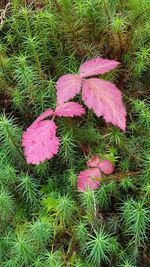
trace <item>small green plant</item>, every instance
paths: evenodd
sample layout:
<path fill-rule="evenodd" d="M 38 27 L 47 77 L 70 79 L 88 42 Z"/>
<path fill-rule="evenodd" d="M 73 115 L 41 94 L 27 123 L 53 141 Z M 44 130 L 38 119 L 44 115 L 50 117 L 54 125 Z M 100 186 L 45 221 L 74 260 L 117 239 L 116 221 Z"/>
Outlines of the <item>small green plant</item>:
<path fill-rule="evenodd" d="M 109 260 L 109 255 L 111 251 L 112 247 L 111 242 L 111 236 L 104 231 L 102 228 L 98 230 L 100 231 L 96 231 L 92 234 L 94 235 L 88 235 L 88 241 L 87 241 L 83 250 L 84 253 L 88 253 L 88 257 L 91 262 L 92 262 L 97 266 L 98 266 L 103 262 L 108 262 Z"/>
<path fill-rule="evenodd" d="M 128 200 L 124 202 L 124 206 L 122 208 L 122 215 L 124 226 L 124 230 L 126 234 L 126 235 L 130 237 L 130 240 L 128 244 L 129 248 L 130 250 L 131 248 L 132 257 L 136 259 L 139 254 L 139 251 L 140 247 L 143 247 L 147 239 L 147 237 L 146 233 L 148 230 L 148 225 L 150 221 L 149 218 L 149 210 L 146 206 L 145 208 L 145 204 L 144 200 L 136 201 L 132 199 L 126 199 Z"/>

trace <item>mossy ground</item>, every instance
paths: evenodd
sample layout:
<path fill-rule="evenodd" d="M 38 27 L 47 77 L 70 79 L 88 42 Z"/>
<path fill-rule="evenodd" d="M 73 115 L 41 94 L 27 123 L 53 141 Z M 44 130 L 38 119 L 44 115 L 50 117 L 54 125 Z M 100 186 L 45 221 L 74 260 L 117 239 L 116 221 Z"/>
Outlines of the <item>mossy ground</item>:
<path fill-rule="evenodd" d="M 149 227 L 150 223 L 150 118 L 149 94 L 150 24 L 150 2 L 146 0 L 55 0 L 28 1 L 22 0 L 12 0 L 3 23 L 1 24 L 0 39 L 0 144 L 0 200 L 1 246 L 0 266 L 19 267 L 29 266 L 40 267 L 54 266 L 87 267 L 103 266 L 114 267 L 150 267 Z M 60 76 L 66 73 L 76 73 L 81 63 L 96 56 L 117 60 L 121 62 L 120 67 L 116 70 L 104 76 L 105 79 L 115 82 L 122 92 L 127 110 L 127 129 L 125 133 L 110 125 L 106 125 L 102 119 L 96 117 L 89 109 L 83 118 L 73 118 L 57 119 L 59 137 L 61 141 L 61 148 L 59 154 L 53 159 L 38 166 L 27 165 L 22 152 L 21 141 L 22 132 L 28 127 L 39 114 L 49 107 L 54 108 L 56 96 L 55 83 Z M 115 171 L 108 181 L 102 181 L 99 190 L 82 193 L 77 192 L 77 174 L 86 167 L 86 160 L 97 153 L 115 163 Z M 7 2 L 2 1 L 0 8 L 4 9 Z M 77 100 L 82 103 L 78 95 Z"/>

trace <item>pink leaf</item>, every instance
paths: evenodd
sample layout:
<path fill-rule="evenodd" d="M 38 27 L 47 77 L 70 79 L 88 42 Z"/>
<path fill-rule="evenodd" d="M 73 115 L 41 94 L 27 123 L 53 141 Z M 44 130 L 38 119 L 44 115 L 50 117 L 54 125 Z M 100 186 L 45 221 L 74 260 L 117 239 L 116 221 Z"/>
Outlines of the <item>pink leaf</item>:
<path fill-rule="evenodd" d="M 82 77 L 86 77 L 94 75 L 103 74 L 107 72 L 108 72 L 116 67 L 116 66 L 120 63 L 114 60 L 112 60 L 104 59 L 99 57 L 91 60 L 89 60 L 87 61 L 81 65 L 79 70 L 80 72 L 80 76 Z"/>
<path fill-rule="evenodd" d="M 72 99 L 75 95 L 79 93 L 81 88 L 81 77 L 79 75 L 67 74 L 68 75 L 64 75 L 58 79 L 56 86 L 57 92 L 57 104 L 60 105 L 66 102 L 70 99 Z"/>
<path fill-rule="evenodd" d="M 114 165 L 108 160 L 103 160 L 103 161 L 99 163 L 99 167 L 101 171 L 105 174 L 109 174 L 113 173 L 114 169 Z"/>
<path fill-rule="evenodd" d="M 41 114 L 33 123 L 32 126 L 35 122 L 36 123 L 43 120 L 44 119 L 49 116 L 53 115 L 53 110 L 49 108 L 50 109 L 48 109 Z"/>
<path fill-rule="evenodd" d="M 126 111 L 122 101 L 122 95 L 120 90 L 113 84 L 107 81 L 95 78 L 90 78 L 92 79 L 83 80 L 82 97 L 83 100 L 87 106 L 89 108 L 93 109 L 93 110 L 98 117 L 103 116 L 103 117 L 107 123 L 111 122 L 112 124 L 116 125 L 122 129 L 124 131 L 125 131 L 126 125 Z"/>
<path fill-rule="evenodd" d="M 79 176 L 78 177 L 78 191 L 86 191 L 86 189 L 89 189 L 94 190 L 98 188 L 100 183 L 101 182 L 93 179 L 94 178 L 99 178 L 101 177 L 101 173 L 99 169 L 100 168 L 91 168 L 80 172 Z"/>
<path fill-rule="evenodd" d="M 88 161 L 87 164 L 88 167 L 99 167 L 100 159 L 98 155 L 96 155 L 92 157 L 91 160 Z"/>
<path fill-rule="evenodd" d="M 79 104 L 74 102 L 66 102 L 68 103 L 64 103 L 63 105 L 57 107 L 54 113 L 56 115 L 60 117 L 62 116 L 67 117 L 80 116 L 85 114 L 85 110 L 82 106 L 82 105 Z"/>
<path fill-rule="evenodd" d="M 24 146 L 24 151 L 27 162 L 28 163 L 35 164 L 37 165 L 43 162 L 47 159 L 51 159 L 53 156 L 57 154 L 59 147 L 59 140 L 56 136 L 56 128 L 57 128 L 54 122 L 50 120 L 44 120 L 46 121 L 42 121 L 35 123 L 34 123 L 23 133 L 22 144 L 23 148 Z"/>

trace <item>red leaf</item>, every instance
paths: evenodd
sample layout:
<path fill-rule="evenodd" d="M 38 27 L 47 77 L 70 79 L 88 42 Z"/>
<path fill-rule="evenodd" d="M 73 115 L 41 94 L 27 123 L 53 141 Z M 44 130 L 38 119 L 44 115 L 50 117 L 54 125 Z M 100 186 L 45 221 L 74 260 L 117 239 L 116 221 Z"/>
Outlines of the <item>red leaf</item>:
<path fill-rule="evenodd" d="M 120 90 L 113 84 L 107 81 L 95 78 L 90 78 L 92 79 L 83 80 L 82 97 L 83 100 L 89 109 L 90 107 L 95 112 L 98 117 L 103 116 L 103 117 L 107 123 L 111 122 L 112 124 L 116 125 L 122 129 L 124 131 L 125 131 L 126 125 L 126 111 L 122 101 L 122 95 Z"/>
<path fill-rule="evenodd" d="M 88 167 L 99 167 L 100 159 L 98 155 L 96 155 L 92 157 L 91 160 L 88 161 L 87 164 Z"/>
<path fill-rule="evenodd" d="M 109 174 L 113 173 L 114 169 L 114 165 L 108 160 L 104 160 L 100 162 L 99 165 L 100 170 L 105 174 Z"/>
<path fill-rule="evenodd" d="M 120 63 L 114 60 L 112 60 L 104 59 L 99 57 L 91 60 L 89 60 L 87 61 L 81 65 L 79 70 L 80 72 L 80 76 L 83 77 L 88 77 L 94 75 L 103 74 L 107 72 L 108 72 L 116 67 L 116 66 Z"/>
<path fill-rule="evenodd" d="M 78 186 L 78 191 L 86 191 L 88 189 L 94 190 L 98 188 L 100 183 L 101 182 L 93 179 L 94 178 L 99 178 L 101 177 L 101 173 L 99 169 L 100 168 L 91 168 L 80 172 L 79 176 L 78 177 L 78 183 L 77 188 Z"/>
<path fill-rule="evenodd" d="M 73 98 L 74 96 L 80 92 L 81 86 L 81 77 L 79 75 L 67 74 L 68 75 L 64 75 L 58 79 L 56 86 L 57 92 L 57 103 L 58 105 L 62 105 L 63 103 L 68 101 L 68 100 Z"/>
<path fill-rule="evenodd" d="M 58 153 L 59 145 L 59 140 L 56 136 L 56 128 L 57 128 L 54 122 L 50 120 L 46 120 L 44 121 L 40 121 L 36 123 L 35 122 L 23 133 L 22 144 L 23 148 L 24 146 L 24 151 L 27 162 L 28 163 L 35 164 L 37 165 L 43 162 L 47 159 L 51 159 L 52 157 Z"/>
<path fill-rule="evenodd" d="M 80 116 L 85 114 L 85 110 L 82 106 L 82 105 L 79 104 L 74 102 L 66 102 L 68 103 L 64 103 L 63 105 L 57 107 L 54 113 L 56 115 L 60 117 L 62 116 L 67 117 Z"/>

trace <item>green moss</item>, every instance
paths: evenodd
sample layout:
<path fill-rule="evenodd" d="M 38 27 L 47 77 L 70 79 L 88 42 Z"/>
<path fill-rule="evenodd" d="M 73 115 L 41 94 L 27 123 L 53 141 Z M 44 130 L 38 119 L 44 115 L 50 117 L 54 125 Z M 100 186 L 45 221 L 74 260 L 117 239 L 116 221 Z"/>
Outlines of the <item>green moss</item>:
<path fill-rule="evenodd" d="M 150 124 L 149 81 L 150 51 L 149 47 L 150 37 L 150 2 L 146 0 L 130 0 L 126 1 L 118 0 L 40 0 L 34 1 L 12 0 L 1 28 L 0 37 L 0 183 L 0 252 L 0 261 L 2 266 L 13 267 L 36 267 L 59 266 L 82 267 L 108 266 L 127 267 L 149 266 L 149 229 L 150 225 L 149 216 L 150 187 L 149 183 L 150 171 Z M 81 63 L 96 56 L 118 60 L 121 64 L 118 69 L 104 76 L 106 80 L 115 82 L 122 91 L 127 111 L 127 128 L 125 133 L 110 125 L 104 124 L 102 119 L 95 116 L 90 109 L 82 118 L 57 120 L 58 133 L 61 143 L 61 148 L 58 155 L 51 160 L 37 166 L 26 165 L 21 145 L 22 132 L 47 108 L 55 108 L 56 100 L 55 83 L 60 76 L 67 73 L 76 73 Z M 77 174 L 86 168 L 86 162 L 93 154 L 98 154 L 103 158 L 111 160 L 115 165 L 115 172 L 111 180 L 101 182 L 99 189 L 95 191 L 77 192 Z M 5 8 L 6 1 L 2 1 L 0 8 Z M 82 103 L 80 96 L 76 96 L 77 100 Z"/>

